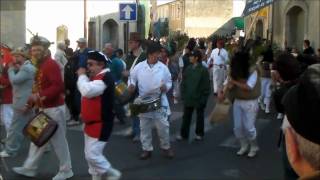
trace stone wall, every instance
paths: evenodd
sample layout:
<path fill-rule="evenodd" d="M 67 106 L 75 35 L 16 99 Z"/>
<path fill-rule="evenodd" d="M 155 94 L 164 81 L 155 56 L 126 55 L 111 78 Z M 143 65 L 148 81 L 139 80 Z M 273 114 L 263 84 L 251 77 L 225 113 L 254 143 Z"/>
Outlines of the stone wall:
<path fill-rule="evenodd" d="M 0 42 L 4 43 L 12 47 L 16 47 L 25 45 L 26 40 L 26 15 L 25 11 L 26 7 L 26 3 L 25 0 L 16 0 L 12 1 L 8 0 L 1 0 L 0 3 L 0 32 L 1 30 L 0 37 Z"/>
<path fill-rule="evenodd" d="M 233 12 L 233 0 L 185 0 L 185 25 L 184 23 L 185 28 L 185 32 L 187 32 L 190 37 L 206 37 L 212 34 L 232 18 Z"/>
<path fill-rule="evenodd" d="M 95 34 L 95 40 L 92 40 L 92 42 L 95 42 L 95 48 L 101 50 L 106 42 L 107 42 L 104 33 L 109 32 L 104 29 L 104 23 L 110 20 L 117 24 L 117 29 L 118 31 L 116 36 L 110 37 L 112 40 L 108 42 L 112 43 L 115 48 L 119 48 L 124 49 L 125 43 L 127 43 L 124 36 L 124 26 L 125 22 L 119 21 L 119 13 L 111 13 L 104 15 L 100 16 L 91 18 L 90 21 L 93 25 L 94 23 L 96 27 L 91 29 L 95 30 L 95 33 L 89 32 L 89 34 Z M 133 32 L 137 31 L 137 27 L 136 22 L 130 22 L 129 25 L 129 32 Z"/>
<path fill-rule="evenodd" d="M 285 48 L 285 42 L 291 42 L 288 39 L 287 33 L 296 27 L 291 27 L 287 25 L 287 13 L 292 7 L 297 6 L 303 9 L 305 17 L 303 22 L 304 26 L 304 32 L 301 32 L 304 39 L 310 39 L 311 45 L 315 49 L 320 48 L 320 20 L 319 22 L 320 16 L 320 1 L 310 0 L 299 1 L 289 0 L 284 1 L 276 1 L 274 7 L 275 14 L 274 23 L 274 42 L 278 44 L 280 47 Z M 303 42 L 296 48 L 302 50 Z M 287 44 L 287 46 L 291 47 L 291 44 Z"/>

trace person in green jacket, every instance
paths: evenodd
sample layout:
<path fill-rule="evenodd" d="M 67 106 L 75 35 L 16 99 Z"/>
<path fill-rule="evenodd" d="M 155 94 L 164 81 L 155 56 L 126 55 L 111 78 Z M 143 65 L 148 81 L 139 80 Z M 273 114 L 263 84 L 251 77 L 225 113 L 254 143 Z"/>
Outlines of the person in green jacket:
<path fill-rule="evenodd" d="M 183 75 L 181 86 L 181 96 L 184 103 L 184 109 L 183 120 L 180 132 L 180 135 L 177 136 L 177 140 L 187 139 L 189 136 L 189 132 L 192 116 L 194 110 L 195 108 L 197 112 L 196 127 L 196 140 L 202 140 L 204 135 L 204 112 L 209 94 L 210 94 L 210 87 L 209 74 L 207 69 L 203 66 L 201 62 L 202 58 L 202 54 L 199 50 L 195 50 L 191 52 L 189 60 L 191 64 L 187 67 Z"/>

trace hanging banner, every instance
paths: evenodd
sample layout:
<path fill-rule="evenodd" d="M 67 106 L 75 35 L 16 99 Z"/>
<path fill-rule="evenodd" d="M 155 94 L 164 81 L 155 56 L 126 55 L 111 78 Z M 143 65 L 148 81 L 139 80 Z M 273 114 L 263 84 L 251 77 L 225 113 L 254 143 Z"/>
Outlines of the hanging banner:
<path fill-rule="evenodd" d="M 246 4 L 245 8 L 243 12 L 243 16 L 246 16 L 251 14 L 267 6 L 272 4 L 274 0 L 248 0 Z"/>

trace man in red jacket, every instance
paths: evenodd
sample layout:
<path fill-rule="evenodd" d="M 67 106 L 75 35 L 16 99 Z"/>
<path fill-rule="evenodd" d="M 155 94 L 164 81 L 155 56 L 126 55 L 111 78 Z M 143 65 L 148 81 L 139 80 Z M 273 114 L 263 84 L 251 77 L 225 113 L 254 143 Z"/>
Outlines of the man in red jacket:
<path fill-rule="evenodd" d="M 36 69 L 35 81 L 32 94 L 29 100 L 28 104 L 34 104 L 52 119 L 58 123 L 58 127 L 56 131 L 49 141 L 50 145 L 53 147 L 59 161 L 59 172 L 52 180 L 64 180 L 73 176 L 70 156 L 68 144 L 66 138 L 65 106 L 63 97 L 64 87 L 59 67 L 57 63 L 52 59 L 48 53 L 48 47 L 50 46 L 50 42 L 45 38 L 36 35 L 31 41 L 31 54 L 35 64 Z M 39 148 L 32 143 L 30 145 L 29 154 L 22 167 L 14 167 L 12 170 L 18 174 L 30 177 L 36 177 L 39 161 L 46 148 L 47 144 Z"/>
<path fill-rule="evenodd" d="M 2 49 L 1 47 L 0 64 L 1 67 L 0 78 L 0 118 L 5 127 L 6 132 L 8 132 L 10 126 L 12 121 L 13 116 L 12 101 L 12 87 L 10 83 L 7 71 L 8 69 L 8 64 L 7 62 L 11 61 L 11 59 L 8 61 L 5 56 L 5 53 L 2 53 Z"/>
<path fill-rule="evenodd" d="M 85 152 L 85 157 L 88 163 L 89 168 L 89 172 L 92 176 L 92 180 L 101 180 L 105 174 L 109 179 L 119 179 L 121 175 L 120 171 L 113 168 L 103 154 L 103 150 L 109 138 L 112 131 L 114 115 L 113 111 L 114 93 L 114 81 L 109 68 L 106 68 L 107 63 L 107 59 L 103 53 L 96 51 L 88 51 L 88 57 L 87 66 L 89 77 L 86 74 L 87 70 L 84 68 L 79 68 L 77 86 L 82 96 L 81 105 L 81 116 L 84 122 Z"/>

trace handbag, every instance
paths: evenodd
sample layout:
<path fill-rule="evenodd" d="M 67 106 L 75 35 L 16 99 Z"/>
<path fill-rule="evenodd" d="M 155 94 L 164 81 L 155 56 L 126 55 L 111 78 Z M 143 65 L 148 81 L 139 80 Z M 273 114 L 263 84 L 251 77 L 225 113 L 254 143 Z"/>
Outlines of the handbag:
<path fill-rule="evenodd" d="M 214 123 L 220 123 L 225 122 L 228 118 L 229 114 L 229 110 L 231 105 L 230 101 L 226 98 L 225 100 L 221 102 L 217 102 L 214 108 L 211 112 L 208 119 L 209 119 L 209 122 L 213 124 Z"/>
<path fill-rule="evenodd" d="M 51 137 L 53 136 L 56 131 L 58 127 L 58 126 L 57 122 L 51 119 L 47 114 L 42 111 L 40 111 L 27 123 L 23 130 L 23 132 L 33 143 L 39 147 L 43 146 L 44 144 L 48 142 Z"/>

